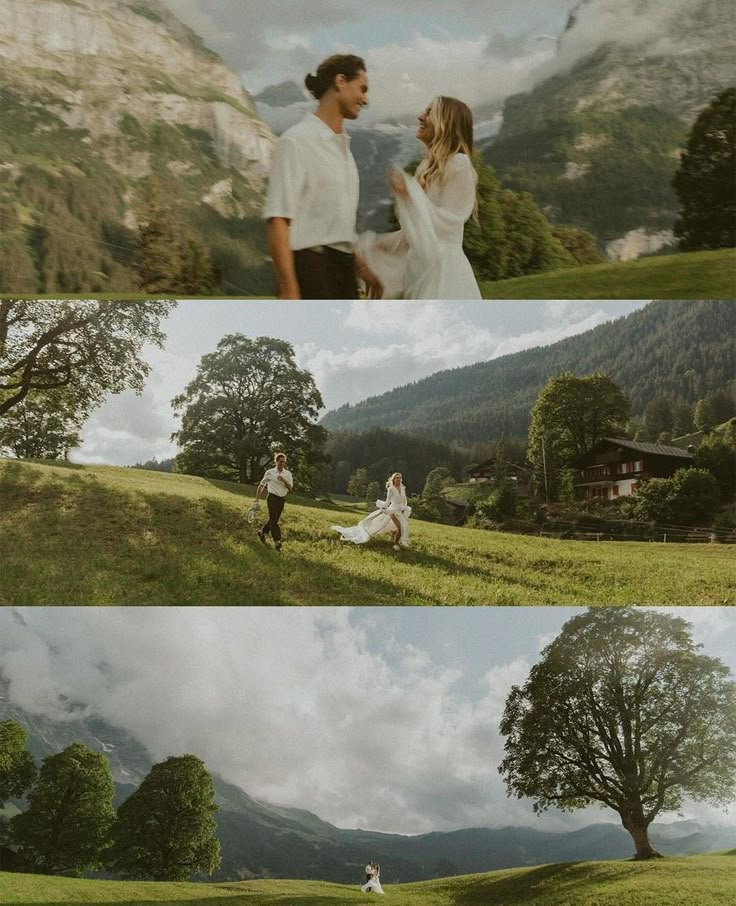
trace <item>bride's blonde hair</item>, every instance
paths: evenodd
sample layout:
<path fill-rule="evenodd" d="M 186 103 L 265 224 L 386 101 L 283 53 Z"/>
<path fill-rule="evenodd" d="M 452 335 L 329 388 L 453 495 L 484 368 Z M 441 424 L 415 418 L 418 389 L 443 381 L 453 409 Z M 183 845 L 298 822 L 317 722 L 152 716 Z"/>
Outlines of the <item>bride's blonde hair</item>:
<path fill-rule="evenodd" d="M 389 488 L 393 483 L 393 479 L 397 476 L 401 477 L 403 473 L 399 472 L 393 472 L 389 477 L 386 483 L 386 488 Z M 401 483 L 403 484 L 403 477 Z"/>
<path fill-rule="evenodd" d="M 442 181 L 447 163 L 456 153 L 465 153 L 472 161 L 473 145 L 473 118 L 471 110 L 464 102 L 452 97 L 438 96 L 430 104 L 428 118 L 433 128 L 433 139 L 427 149 L 425 157 L 416 174 L 419 182 L 426 192 L 434 182 Z"/>

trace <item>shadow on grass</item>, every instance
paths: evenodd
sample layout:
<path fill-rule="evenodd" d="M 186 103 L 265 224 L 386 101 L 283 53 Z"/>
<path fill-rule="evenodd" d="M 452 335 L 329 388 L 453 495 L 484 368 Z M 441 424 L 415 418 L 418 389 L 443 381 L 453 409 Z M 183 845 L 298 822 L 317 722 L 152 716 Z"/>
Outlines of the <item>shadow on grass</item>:
<path fill-rule="evenodd" d="M 168 493 L 126 492 L 113 488 L 89 473 L 59 477 L 11 464 L 3 470 L 0 488 L 3 503 L 2 520 L 13 537 L 12 550 L 4 552 L 4 576 L 0 602 L 7 604 L 285 604 L 295 602 L 284 572 L 283 558 L 272 548 L 264 548 L 244 520 L 242 510 L 208 497 L 189 499 Z M 295 573 L 307 589 L 315 588 L 315 603 L 347 603 L 356 600 L 356 577 L 337 565 L 315 564 L 292 551 L 287 569 Z M 390 601 L 397 592 L 385 577 L 374 579 L 360 578 L 360 592 L 372 600 Z"/>
<path fill-rule="evenodd" d="M 609 870 L 602 869 L 600 863 L 596 864 L 595 871 L 591 870 L 590 864 L 585 862 L 573 862 L 541 866 L 535 869 L 526 869 L 501 878 L 482 876 L 457 885 L 456 893 L 451 887 L 447 892 L 452 906 L 477 906 L 482 903 L 497 903 L 509 906 L 523 906 L 534 903 L 539 898 L 550 902 L 549 895 L 553 890 L 561 903 L 588 902 L 585 896 L 607 879 L 620 879 L 621 875 L 616 862 L 612 862 Z"/>

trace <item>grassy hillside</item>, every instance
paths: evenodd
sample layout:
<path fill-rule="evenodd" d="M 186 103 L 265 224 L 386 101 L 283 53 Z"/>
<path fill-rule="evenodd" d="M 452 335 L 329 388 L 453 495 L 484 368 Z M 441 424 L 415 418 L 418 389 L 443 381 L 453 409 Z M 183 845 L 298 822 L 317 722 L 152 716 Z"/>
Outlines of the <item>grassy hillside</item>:
<path fill-rule="evenodd" d="M 716 251 L 692 252 L 641 258 L 636 261 L 591 265 L 499 281 L 481 283 L 481 291 L 484 299 L 710 299 L 736 297 L 736 250 L 726 249 Z"/>
<path fill-rule="evenodd" d="M 387 901 L 394 906 L 501 906 L 699 906 L 729 906 L 736 897 L 736 865 L 731 854 L 662 859 L 651 863 L 620 862 L 570 863 L 465 876 L 412 884 L 386 885 Z M 359 887 L 309 881 L 251 881 L 221 884 L 93 881 L 0 873 L 0 900 L 1 904 L 31 903 L 49 906 L 64 903 L 172 904 L 190 903 L 232 906 L 319 906 L 366 901 Z"/>
<path fill-rule="evenodd" d="M 725 546 L 578 542 L 509 535 L 412 521 L 412 549 L 394 553 L 386 537 L 361 547 L 341 543 L 330 529 L 332 523 L 354 524 L 364 511 L 291 497 L 283 521 L 286 543 L 281 553 L 262 546 L 243 516 L 254 489 L 192 477 L 119 468 L 36 464 L 0 459 L 0 531 L 3 554 L 0 604 L 719 604 L 736 603 L 731 571 L 734 550 Z"/>

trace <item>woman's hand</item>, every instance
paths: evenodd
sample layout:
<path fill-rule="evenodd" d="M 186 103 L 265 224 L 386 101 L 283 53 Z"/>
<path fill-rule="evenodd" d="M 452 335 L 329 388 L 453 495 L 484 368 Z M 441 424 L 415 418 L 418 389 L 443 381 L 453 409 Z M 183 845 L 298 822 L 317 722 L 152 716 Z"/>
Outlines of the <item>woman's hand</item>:
<path fill-rule="evenodd" d="M 408 197 L 408 192 L 403 174 L 396 168 L 392 168 L 388 174 L 388 180 L 389 186 L 393 194 L 399 197 L 404 198 Z"/>

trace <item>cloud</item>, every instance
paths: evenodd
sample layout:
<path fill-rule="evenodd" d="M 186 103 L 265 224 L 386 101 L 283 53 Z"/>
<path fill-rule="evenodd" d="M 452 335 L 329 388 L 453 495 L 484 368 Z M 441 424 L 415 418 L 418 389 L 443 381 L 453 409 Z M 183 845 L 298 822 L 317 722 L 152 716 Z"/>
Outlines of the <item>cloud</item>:
<path fill-rule="evenodd" d="M 312 345 L 298 348 L 300 363 L 314 374 L 328 409 L 347 402 L 354 403 L 442 370 L 485 361 L 535 346 L 544 346 L 594 327 L 611 318 L 604 308 L 583 302 L 545 302 L 541 327 L 509 335 L 500 322 L 497 330 L 482 326 L 472 317 L 472 308 L 461 305 L 435 302 L 360 302 L 352 303 L 345 318 L 345 326 L 359 334 L 382 340 L 342 349 L 318 348 Z"/>
<path fill-rule="evenodd" d="M 529 805 L 507 801 L 496 771 L 502 744 L 496 728 L 508 687 L 522 678 L 529 666 L 522 661 L 493 667 L 484 678 L 481 698 L 476 702 L 459 699 L 453 690 L 460 673 L 434 664 L 418 649 L 412 650 L 399 666 L 390 667 L 380 647 L 351 622 L 348 609 L 217 608 L 73 609 L 45 608 L 24 612 L 24 625 L 7 610 L 0 613 L 0 665 L 10 684 L 10 699 L 30 712 L 64 720 L 67 699 L 88 704 L 89 711 L 128 731 L 146 746 L 155 760 L 184 750 L 198 753 L 210 768 L 259 798 L 309 809 L 339 825 L 413 833 L 445 828 L 530 822 Z"/>
<path fill-rule="evenodd" d="M 418 645 L 395 636 L 378 614 L 374 621 L 358 621 L 348 608 L 25 608 L 20 619 L 10 609 L 0 610 L 0 667 L 9 684 L 9 699 L 32 713 L 65 720 L 70 701 L 85 703 L 88 711 L 129 732 L 147 747 L 155 760 L 186 751 L 198 753 L 211 769 L 260 799 L 308 809 L 339 826 L 410 833 L 474 826 L 543 825 L 533 816 L 528 802 L 508 799 L 496 768 L 503 755 L 503 742 L 497 728 L 511 684 L 524 682 L 531 662 L 524 656 L 488 665 L 472 693 L 459 693 L 464 667 L 449 667 Z M 564 829 L 614 817 L 593 807 L 573 815 L 550 814 L 543 819 L 544 830 Z M 432 621 L 432 610 L 417 612 L 417 620 Z M 710 820 L 713 810 L 698 809 L 698 816 Z M 406 656 L 395 657 L 402 645 Z"/>

